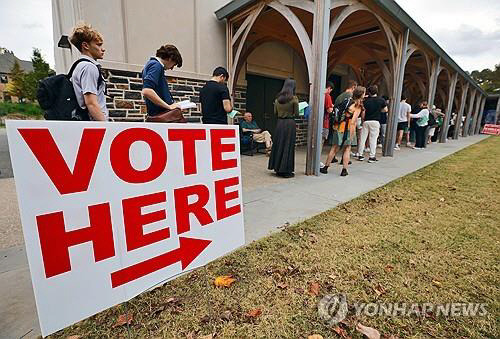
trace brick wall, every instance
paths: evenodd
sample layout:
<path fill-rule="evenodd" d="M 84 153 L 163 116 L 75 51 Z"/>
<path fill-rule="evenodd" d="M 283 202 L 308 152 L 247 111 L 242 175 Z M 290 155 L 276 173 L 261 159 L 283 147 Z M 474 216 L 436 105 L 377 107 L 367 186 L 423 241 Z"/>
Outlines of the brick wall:
<path fill-rule="evenodd" d="M 137 72 L 114 70 L 110 69 L 104 72 L 107 83 L 108 92 L 107 105 L 109 111 L 109 115 L 116 121 L 144 121 L 146 114 L 146 107 L 141 92 L 142 88 L 142 84 L 141 74 Z M 197 108 L 189 110 L 189 113 L 185 114 L 187 121 L 194 123 L 201 123 L 201 106 L 199 100 L 199 90 L 205 85 L 206 81 L 200 80 L 171 77 L 167 77 L 171 93 L 175 102 L 189 100 L 197 104 Z M 246 87 L 237 87 L 235 92 L 234 105 L 235 109 L 239 111 L 244 111 L 246 106 Z"/>
<path fill-rule="evenodd" d="M 116 121 L 132 121 L 130 122 L 144 121 L 146 114 L 146 107 L 141 93 L 142 87 L 141 73 L 135 72 L 108 69 L 103 72 L 107 83 L 107 88 L 108 96 L 106 100 L 109 112 L 109 116 Z M 185 114 L 187 121 L 193 123 L 201 123 L 201 109 L 199 101 L 199 90 L 203 87 L 206 82 L 202 80 L 189 79 L 173 77 L 167 77 L 171 93 L 175 101 L 189 100 L 197 104 L 197 108 L 189 110 L 189 113 Z M 234 105 L 234 109 L 243 113 L 246 109 L 246 87 L 242 86 L 237 86 L 235 90 Z M 296 119 L 297 129 L 296 145 L 305 145 L 307 142 L 307 122 L 302 118 Z M 307 101 L 309 96 L 298 94 L 300 101 Z"/>

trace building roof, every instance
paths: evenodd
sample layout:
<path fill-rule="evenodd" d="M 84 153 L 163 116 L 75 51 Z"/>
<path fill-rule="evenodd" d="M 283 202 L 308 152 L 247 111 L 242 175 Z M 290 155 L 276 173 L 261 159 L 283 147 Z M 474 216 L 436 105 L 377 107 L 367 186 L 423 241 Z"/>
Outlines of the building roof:
<path fill-rule="evenodd" d="M 29 72 L 33 71 L 33 66 L 31 61 L 22 60 L 18 58 L 11 52 L 7 50 L 0 48 L 0 73 L 10 74 L 13 67 L 16 61 L 19 63 L 21 69 L 25 72 Z"/>
<path fill-rule="evenodd" d="M 376 4 L 404 27 L 408 28 L 412 34 L 425 44 L 439 56 L 442 60 L 456 71 L 484 95 L 488 94 L 473 80 L 469 74 L 462 70 L 450 56 L 424 31 L 399 5 L 393 0 L 371 0 Z M 259 0 L 233 0 L 215 12 L 216 15 L 219 20 L 225 19 L 239 12 L 249 6 L 258 1 Z"/>

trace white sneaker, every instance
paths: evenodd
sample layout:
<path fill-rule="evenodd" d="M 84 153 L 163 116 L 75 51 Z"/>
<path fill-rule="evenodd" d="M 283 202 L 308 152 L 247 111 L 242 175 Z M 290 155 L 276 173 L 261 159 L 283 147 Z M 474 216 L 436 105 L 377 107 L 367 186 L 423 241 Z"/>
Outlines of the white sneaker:
<path fill-rule="evenodd" d="M 397 144 L 394 148 L 394 150 L 400 150 L 400 146 L 398 145 Z"/>
<path fill-rule="evenodd" d="M 320 162 L 320 168 L 322 168 L 326 165 L 324 163 Z"/>

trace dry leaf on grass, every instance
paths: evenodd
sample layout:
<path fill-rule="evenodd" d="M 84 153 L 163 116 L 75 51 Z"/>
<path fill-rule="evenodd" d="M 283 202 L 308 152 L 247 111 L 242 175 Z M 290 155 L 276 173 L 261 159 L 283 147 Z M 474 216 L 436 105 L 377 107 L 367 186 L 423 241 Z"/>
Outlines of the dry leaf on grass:
<path fill-rule="evenodd" d="M 262 313 L 261 309 L 257 309 L 259 308 L 255 309 L 254 309 L 247 312 L 246 315 L 251 318 L 256 318 L 262 314 Z"/>
<path fill-rule="evenodd" d="M 299 236 L 302 237 L 304 236 L 304 231 L 301 229 L 299 232 Z"/>
<path fill-rule="evenodd" d="M 434 286 L 438 287 L 442 287 L 442 283 L 437 280 L 433 280 L 432 283 Z"/>
<path fill-rule="evenodd" d="M 440 202 L 444 202 L 445 201 L 445 197 L 444 199 L 443 197 L 439 199 Z"/>
<path fill-rule="evenodd" d="M 114 328 L 117 327 L 122 326 L 128 323 L 129 324 L 131 324 L 133 318 L 131 314 L 128 314 L 128 316 L 124 314 L 121 315 L 120 314 L 116 322 L 112 327 Z"/>
<path fill-rule="evenodd" d="M 393 272 L 392 271 L 394 268 L 394 266 L 393 266 L 389 264 L 390 265 L 386 265 L 385 270 L 387 273 Z"/>
<path fill-rule="evenodd" d="M 379 297 L 387 292 L 385 288 L 379 284 L 377 285 L 373 287 L 372 287 L 375 292 L 377 295 Z"/>
<path fill-rule="evenodd" d="M 342 338 L 347 338 L 349 337 L 346 330 L 338 326 L 333 329 L 337 335 L 338 335 Z"/>
<path fill-rule="evenodd" d="M 323 337 L 321 335 L 316 334 L 308 336 L 308 339 L 323 339 Z"/>
<path fill-rule="evenodd" d="M 286 289 L 288 286 L 288 284 L 284 282 L 280 283 L 279 284 L 278 282 L 277 287 L 281 289 Z"/>
<path fill-rule="evenodd" d="M 379 331 L 373 328 L 365 326 L 360 323 L 358 323 L 356 327 L 356 330 L 361 333 L 365 335 L 368 339 L 380 339 L 381 336 Z"/>
<path fill-rule="evenodd" d="M 309 294 L 314 296 L 318 296 L 319 295 L 320 285 L 318 283 L 314 282 L 310 284 L 309 289 Z"/>
<path fill-rule="evenodd" d="M 226 276 L 218 276 L 215 280 L 214 282 L 215 286 L 220 287 L 229 287 L 237 280 L 231 276 L 233 275 L 228 275 Z"/>

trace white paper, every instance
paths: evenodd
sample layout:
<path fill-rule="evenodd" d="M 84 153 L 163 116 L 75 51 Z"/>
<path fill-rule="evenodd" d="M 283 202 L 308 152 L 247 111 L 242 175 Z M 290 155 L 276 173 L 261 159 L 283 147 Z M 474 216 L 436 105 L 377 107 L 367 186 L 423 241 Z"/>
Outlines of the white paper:
<path fill-rule="evenodd" d="M 186 100 L 178 103 L 178 106 L 179 104 L 181 110 L 192 109 L 190 108 L 195 108 L 197 107 L 195 103 L 188 101 L 190 100 Z"/>

